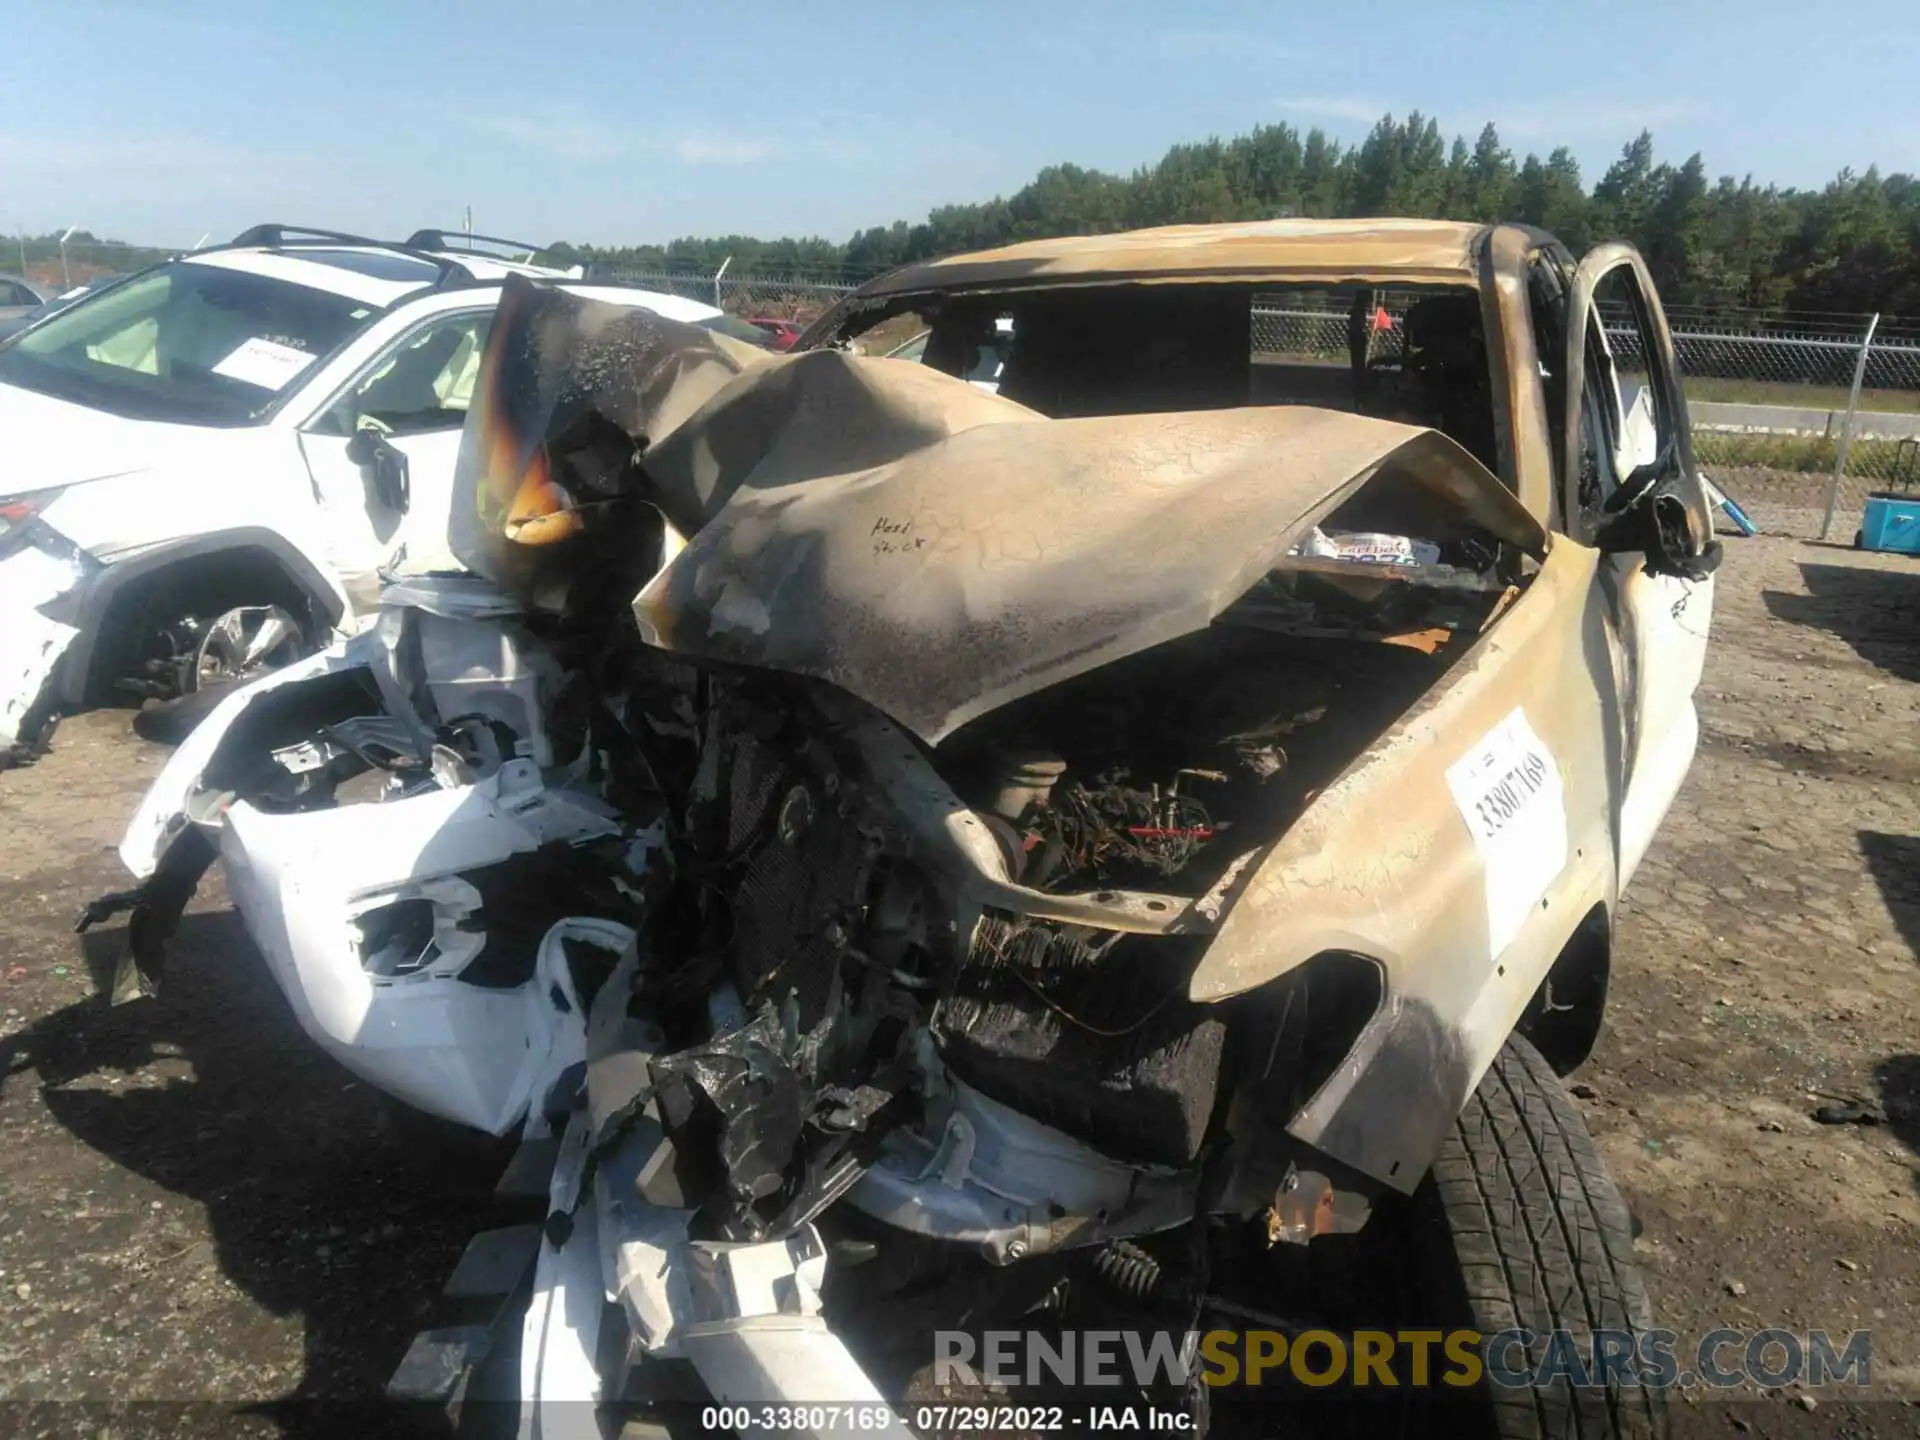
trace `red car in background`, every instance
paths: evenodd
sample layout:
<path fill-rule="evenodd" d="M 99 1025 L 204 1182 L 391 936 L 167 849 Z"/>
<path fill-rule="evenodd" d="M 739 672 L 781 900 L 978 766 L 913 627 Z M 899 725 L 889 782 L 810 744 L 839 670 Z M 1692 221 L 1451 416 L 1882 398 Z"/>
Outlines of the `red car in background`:
<path fill-rule="evenodd" d="M 773 348 L 784 351 L 791 348 L 798 339 L 805 328 L 799 321 L 770 317 L 747 317 L 748 323 L 767 333 L 773 339 Z"/>

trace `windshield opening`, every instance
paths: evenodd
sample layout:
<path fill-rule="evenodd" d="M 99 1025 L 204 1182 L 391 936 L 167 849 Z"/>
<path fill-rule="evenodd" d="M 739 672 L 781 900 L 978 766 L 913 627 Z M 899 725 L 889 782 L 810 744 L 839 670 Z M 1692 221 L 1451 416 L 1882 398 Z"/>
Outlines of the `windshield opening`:
<path fill-rule="evenodd" d="M 904 295 L 846 315 L 824 342 L 930 366 L 1056 418 L 1272 405 L 1302 405 L 1361 414 L 1441 430 L 1499 475 L 1503 470 L 1480 297 L 1471 287 L 1211 283 L 1043 286 L 1022 291 Z"/>
<path fill-rule="evenodd" d="M 132 279 L 78 303 L 26 333 L 0 355 L 0 381 L 132 418 L 227 426 L 254 423 L 312 363 L 341 344 L 375 312 L 373 305 L 279 279 L 189 262 L 175 262 Z"/>

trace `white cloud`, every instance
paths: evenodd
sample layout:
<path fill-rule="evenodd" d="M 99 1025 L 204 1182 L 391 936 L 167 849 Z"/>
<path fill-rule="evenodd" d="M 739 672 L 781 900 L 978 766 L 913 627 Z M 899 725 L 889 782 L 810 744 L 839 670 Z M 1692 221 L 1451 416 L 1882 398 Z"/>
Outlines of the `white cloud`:
<path fill-rule="evenodd" d="M 641 122 L 622 125 L 610 124 L 577 107 L 567 106 L 517 113 L 483 114 L 463 110 L 458 117 L 474 130 L 566 161 L 603 162 L 634 155 L 665 155 L 689 167 L 722 167 L 750 165 L 766 158 L 781 148 L 771 139 L 750 134 L 698 131 L 663 134 Z"/>
<path fill-rule="evenodd" d="M 1310 116 L 1359 122 L 1373 122 L 1386 114 L 1391 107 L 1369 98 L 1349 95 L 1282 98 L 1275 103 L 1279 109 Z"/>
<path fill-rule="evenodd" d="M 573 107 L 553 107 L 539 112 L 486 114 L 463 112 L 461 118 L 475 129 L 563 159 L 585 161 L 613 159 L 632 148 L 632 141 L 618 130 Z"/>
<path fill-rule="evenodd" d="M 1574 97 L 1546 102 L 1488 106 L 1488 114 L 1504 139 L 1550 142 L 1568 141 L 1619 134 L 1625 136 L 1705 114 L 1709 107 L 1694 100 L 1628 101 Z"/>
<path fill-rule="evenodd" d="M 117 171 L 129 169 L 180 174 L 197 174 L 259 164 L 273 157 L 249 147 L 190 136 L 158 134 L 106 136 L 0 134 L 0 164 L 19 172 L 53 172 L 74 170 Z"/>
<path fill-rule="evenodd" d="M 759 137 L 719 133 L 693 133 L 680 136 L 672 142 L 672 152 L 684 164 L 692 166 L 736 166 L 753 164 L 771 155 L 776 148 L 772 141 Z"/>
<path fill-rule="evenodd" d="M 1149 35 L 1152 53 L 1162 58 L 1216 62 L 1230 64 L 1256 64 L 1313 58 L 1310 53 L 1279 43 L 1269 36 L 1254 31 L 1205 27 L 1176 27 Z"/>

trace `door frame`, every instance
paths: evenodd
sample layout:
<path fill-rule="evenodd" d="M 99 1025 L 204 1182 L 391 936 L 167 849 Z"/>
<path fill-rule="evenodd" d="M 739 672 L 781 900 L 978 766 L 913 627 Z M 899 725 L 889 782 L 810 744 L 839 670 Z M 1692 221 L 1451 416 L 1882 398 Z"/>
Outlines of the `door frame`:
<path fill-rule="evenodd" d="M 1600 283 L 1620 268 L 1630 268 L 1635 281 L 1635 318 L 1651 350 L 1644 357 L 1657 430 L 1672 437 L 1674 477 L 1658 482 L 1666 493 L 1676 493 L 1689 510 L 1690 530 L 1703 544 L 1712 534 L 1710 514 L 1694 454 L 1675 346 L 1656 287 L 1641 253 L 1625 242 L 1608 242 L 1592 248 L 1578 263 L 1570 279 L 1566 298 L 1563 367 L 1565 400 L 1561 419 L 1559 487 L 1563 518 L 1571 533 L 1580 522 L 1579 463 L 1584 394 L 1587 377 L 1587 329 L 1595 310 L 1595 294 Z"/>

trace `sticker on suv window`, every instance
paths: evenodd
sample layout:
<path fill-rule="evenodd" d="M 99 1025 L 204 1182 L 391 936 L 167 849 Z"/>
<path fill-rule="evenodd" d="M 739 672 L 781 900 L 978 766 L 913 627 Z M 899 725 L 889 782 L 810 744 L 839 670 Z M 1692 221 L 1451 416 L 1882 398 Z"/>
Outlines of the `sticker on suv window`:
<path fill-rule="evenodd" d="M 213 373 L 274 391 L 282 389 L 314 360 L 314 356 L 306 352 L 268 339 L 255 337 L 247 340 L 211 368 Z"/>
<path fill-rule="evenodd" d="M 1521 708 L 1516 708 L 1447 770 L 1445 778 L 1482 860 L 1491 955 L 1499 956 L 1566 865 L 1567 853 L 1566 815 L 1562 781 L 1553 756 L 1534 731 Z"/>

